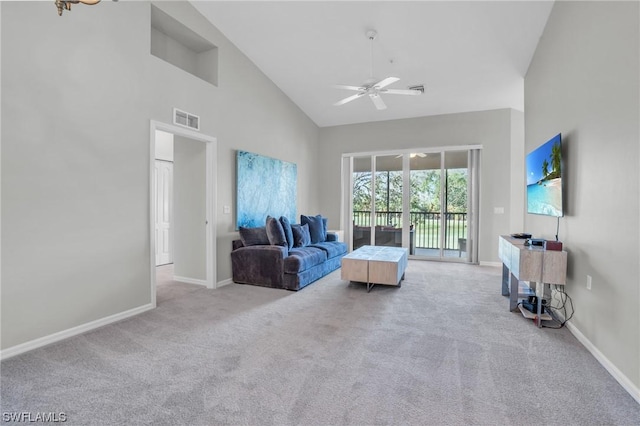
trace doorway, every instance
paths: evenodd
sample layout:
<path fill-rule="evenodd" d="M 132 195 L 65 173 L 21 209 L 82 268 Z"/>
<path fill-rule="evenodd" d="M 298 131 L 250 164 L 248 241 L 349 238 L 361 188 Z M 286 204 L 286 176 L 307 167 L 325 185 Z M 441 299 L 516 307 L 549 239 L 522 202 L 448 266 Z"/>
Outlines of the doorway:
<path fill-rule="evenodd" d="M 215 260 L 215 190 L 216 139 L 184 128 L 151 120 L 150 133 L 150 230 L 151 302 L 156 307 L 156 297 L 157 265 L 165 264 L 173 270 L 173 280 L 215 288 L 216 275 Z M 162 160 L 158 170 L 156 150 L 161 147 L 163 134 L 170 134 L 173 138 L 172 162 Z"/>
<path fill-rule="evenodd" d="M 344 154 L 343 159 L 343 215 L 345 226 L 345 240 L 349 242 L 352 250 L 367 245 L 407 247 L 411 258 L 477 263 L 477 213 L 479 162 L 479 147 L 467 146 L 443 149 L 416 149 L 409 151 L 357 154 Z"/>
<path fill-rule="evenodd" d="M 416 156 L 410 159 L 410 179 L 411 185 L 410 204 L 411 208 L 410 219 L 416 238 L 416 256 L 440 260 L 446 258 L 450 260 L 467 258 L 467 247 L 469 224 L 469 172 L 467 151 L 444 151 Z"/>

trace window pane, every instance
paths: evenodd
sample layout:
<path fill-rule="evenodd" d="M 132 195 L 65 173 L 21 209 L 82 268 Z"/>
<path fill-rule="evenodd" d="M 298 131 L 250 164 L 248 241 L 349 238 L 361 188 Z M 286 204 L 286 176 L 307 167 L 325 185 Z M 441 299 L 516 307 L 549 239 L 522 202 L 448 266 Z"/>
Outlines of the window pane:
<path fill-rule="evenodd" d="M 445 240 L 444 255 L 449 256 L 462 257 L 467 252 L 467 204 L 468 170 L 467 165 L 468 159 L 468 155 L 467 151 L 454 151 L 445 153 L 445 177 L 446 181 L 445 194 Z"/>
<path fill-rule="evenodd" d="M 370 230 L 371 224 L 372 188 L 371 156 L 365 157 L 355 157 L 353 160 L 353 185 L 352 189 L 353 199 L 353 210 L 352 214 L 353 220 L 353 249 L 370 244 L 371 236 Z"/>
<path fill-rule="evenodd" d="M 440 257 L 440 229 L 441 207 L 440 197 L 441 193 L 441 153 L 429 153 L 429 154 L 415 155 L 410 159 L 410 171 L 411 193 L 410 200 L 411 212 L 410 217 L 414 232 L 416 254 L 429 257 Z"/>
<path fill-rule="evenodd" d="M 375 215 L 376 219 L 375 236 L 375 245 L 382 246 L 391 246 L 402 247 L 402 204 L 403 188 L 402 155 L 391 155 L 389 156 L 376 156 L 376 163 L 375 186 Z"/>

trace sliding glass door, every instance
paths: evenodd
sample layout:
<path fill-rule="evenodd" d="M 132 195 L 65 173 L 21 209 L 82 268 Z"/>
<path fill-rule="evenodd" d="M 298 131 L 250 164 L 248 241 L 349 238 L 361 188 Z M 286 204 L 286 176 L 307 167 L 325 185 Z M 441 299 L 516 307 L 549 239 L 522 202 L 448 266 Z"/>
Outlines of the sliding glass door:
<path fill-rule="evenodd" d="M 389 246 L 402 247 L 403 212 L 402 208 L 403 196 L 403 178 L 402 155 L 393 155 L 389 156 L 375 156 L 374 193 L 374 209 L 375 225 L 373 231 L 375 236 L 374 244 L 380 246 Z"/>
<path fill-rule="evenodd" d="M 365 156 L 363 157 L 354 157 L 352 163 L 351 195 L 352 207 L 352 228 L 351 233 L 353 250 L 365 245 L 371 245 L 371 235 L 373 220 L 372 200 L 373 176 L 372 167 L 373 161 L 371 156 Z"/>
<path fill-rule="evenodd" d="M 437 151 L 386 153 L 382 155 L 373 154 L 347 157 L 350 161 L 346 162 L 350 171 L 349 214 L 344 214 L 351 219 L 350 229 L 346 230 L 353 249 L 366 245 L 377 245 L 403 247 L 409 248 L 410 256 L 417 258 L 473 262 L 477 261 L 477 254 L 471 251 L 475 238 L 472 229 L 476 229 L 473 202 L 479 198 L 471 193 L 479 190 L 472 176 L 477 173 L 478 149 L 459 149 L 441 150 Z"/>
<path fill-rule="evenodd" d="M 427 154 L 423 157 L 417 157 L 411 160 L 410 176 L 411 180 L 411 221 L 414 227 L 417 241 L 416 246 L 416 255 L 429 258 L 438 258 L 467 257 L 466 243 L 467 239 L 468 195 L 468 151 L 448 151 L 439 153 Z"/>
<path fill-rule="evenodd" d="M 426 153 L 414 154 L 410 161 L 410 182 L 411 186 L 410 203 L 410 220 L 415 234 L 416 244 L 415 256 L 426 257 L 432 258 L 441 256 L 442 240 L 442 205 L 441 201 L 442 193 L 441 187 L 442 181 L 442 153 Z"/>

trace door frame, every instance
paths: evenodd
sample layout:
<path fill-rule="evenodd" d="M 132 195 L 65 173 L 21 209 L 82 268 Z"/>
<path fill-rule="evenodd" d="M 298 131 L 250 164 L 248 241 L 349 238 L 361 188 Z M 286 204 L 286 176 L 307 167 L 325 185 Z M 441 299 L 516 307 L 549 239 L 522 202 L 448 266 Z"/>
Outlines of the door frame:
<path fill-rule="evenodd" d="M 217 162 L 217 138 L 174 125 L 152 120 L 150 120 L 149 174 L 149 214 L 150 222 L 149 231 L 150 253 L 150 284 L 151 304 L 156 308 L 156 277 L 155 254 L 156 247 L 155 234 L 155 191 L 154 187 L 155 141 L 156 131 L 158 130 L 198 141 L 205 142 L 206 170 L 206 224 L 205 228 L 206 248 L 205 252 L 206 264 L 206 287 L 210 289 L 216 288 L 216 244 L 216 207 L 217 199 L 216 195 L 217 181 L 215 170 Z"/>

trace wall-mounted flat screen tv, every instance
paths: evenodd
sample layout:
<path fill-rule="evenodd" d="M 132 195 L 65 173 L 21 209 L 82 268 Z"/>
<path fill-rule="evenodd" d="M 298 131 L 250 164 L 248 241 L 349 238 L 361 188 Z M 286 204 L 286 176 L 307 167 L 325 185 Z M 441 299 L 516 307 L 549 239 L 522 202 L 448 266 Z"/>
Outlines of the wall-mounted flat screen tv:
<path fill-rule="evenodd" d="M 527 202 L 527 212 L 531 214 L 536 214 L 560 217 L 564 215 L 563 205 L 562 162 L 561 134 L 558 134 L 548 141 L 531 152 L 526 156 Z"/>

